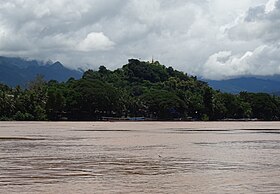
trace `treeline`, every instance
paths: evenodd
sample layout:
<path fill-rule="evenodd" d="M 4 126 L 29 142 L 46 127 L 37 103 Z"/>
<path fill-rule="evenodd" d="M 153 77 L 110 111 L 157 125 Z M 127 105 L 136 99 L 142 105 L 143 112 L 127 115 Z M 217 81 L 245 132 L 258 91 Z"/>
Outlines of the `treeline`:
<path fill-rule="evenodd" d="M 84 73 L 82 78 L 78 80 L 71 78 L 66 82 L 60 83 L 54 80 L 46 82 L 41 75 L 27 85 L 29 86 L 25 89 L 20 87 L 11 88 L 0 83 L 0 120 L 82 120 L 86 121 L 97 120 L 101 120 L 105 118 L 134 118 L 139 117 L 154 120 L 208 120 L 241 119 L 280 120 L 280 98 L 275 96 L 263 93 L 252 93 L 242 92 L 236 95 L 216 91 L 209 87 L 207 83 L 197 80 L 197 78 L 176 70 L 171 67 L 166 67 L 157 62 L 152 63 L 131 59 L 128 64 L 119 69 L 112 71 L 101 65 L 98 71 L 89 70 Z"/>

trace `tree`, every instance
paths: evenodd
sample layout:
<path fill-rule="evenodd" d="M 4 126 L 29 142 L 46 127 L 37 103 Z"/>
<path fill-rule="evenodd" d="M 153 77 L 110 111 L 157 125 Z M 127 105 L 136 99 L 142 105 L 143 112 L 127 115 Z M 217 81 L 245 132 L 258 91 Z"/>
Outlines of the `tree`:
<path fill-rule="evenodd" d="M 152 90 L 147 93 L 143 94 L 141 98 L 144 104 L 147 108 L 150 117 L 160 119 L 167 119 L 184 118 L 185 116 L 186 105 L 184 101 L 183 101 L 177 96 L 173 93 L 167 91 L 161 90 Z"/>
<path fill-rule="evenodd" d="M 146 62 L 135 59 L 130 59 L 128 63 L 121 68 L 114 71 L 110 71 L 104 66 L 100 66 L 98 71 L 89 70 L 85 72 L 82 78 L 78 80 L 71 78 L 66 83 L 60 83 L 56 80 L 52 80 L 47 83 L 42 76 L 38 75 L 35 79 L 28 84 L 28 88 L 24 89 L 19 87 L 11 88 L 0 83 L 0 120 L 58 120 L 67 118 L 69 120 L 99 120 L 103 117 L 144 117 L 162 120 L 187 119 L 202 120 L 220 120 L 230 118 L 236 119 L 251 118 L 256 118 L 264 120 L 280 120 L 280 97 L 272 96 L 268 94 L 256 93 L 258 94 L 242 92 L 238 95 L 223 93 L 216 91 L 209 87 L 207 83 L 197 80 L 197 77 L 189 76 L 185 73 L 175 70 L 171 67 L 166 68 L 158 62 Z"/>
<path fill-rule="evenodd" d="M 206 89 L 205 87 L 203 98 L 205 108 L 204 113 L 208 116 L 210 120 L 213 120 L 214 117 L 213 112 L 213 90 L 211 88 L 207 87 Z"/>
<path fill-rule="evenodd" d="M 28 90 L 27 92 L 30 99 L 30 105 L 32 108 L 31 112 L 34 117 L 35 120 L 46 120 L 47 118 L 46 112 L 47 92 L 47 84 L 42 75 L 37 75 L 35 79 L 28 83 Z"/>
<path fill-rule="evenodd" d="M 51 88 L 47 90 L 49 91 L 48 92 L 47 97 L 48 95 L 46 106 L 46 111 L 50 120 L 57 120 L 61 119 L 63 110 L 64 110 L 65 104 L 66 101 L 64 96 L 63 95 L 62 91 L 57 88 Z"/>

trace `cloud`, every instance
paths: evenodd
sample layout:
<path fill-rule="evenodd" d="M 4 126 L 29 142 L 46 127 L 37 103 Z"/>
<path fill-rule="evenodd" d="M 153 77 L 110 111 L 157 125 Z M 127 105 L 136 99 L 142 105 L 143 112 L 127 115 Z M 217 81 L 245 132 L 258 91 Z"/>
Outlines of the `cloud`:
<path fill-rule="evenodd" d="M 280 61 L 277 56 L 279 41 L 279 18 L 280 0 L 237 0 L 233 1 L 215 0 L 208 1 L 202 0 L 120 0 L 82 0 L 78 1 L 68 0 L 56 0 L 42 1 L 32 0 L 24 1 L 12 0 L 8 1 L 0 0 L 0 55 L 19 56 L 33 58 L 41 60 L 58 60 L 70 67 L 76 68 L 84 65 L 95 69 L 100 65 L 104 65 L 111 69 L 119 68 L 130 58 L 140 58 L 144 60 L 151 60 L 152 56 L 157 60 L 166 65 L 171 65 L 178 69 L 189 73 L 208 78 L 218 79 L 263 72 L 267 74 L 277 71 L 277 65 Z M 264 70 L 267 65 L 270 72 Z"/>
<path fill-rule="evenodd" d="M 88 34 L 84 40 L 82 40 L 78 46 L 78 49 L 82 51 L 104 51 L 112 49 L 114 45 L 114 42 L 113 42 L 106 36 L 101 32 L 92 32 Z"/>
<path fill-rule="evenodd" d="M 265 8 L 265 13 L 268 13 L 272 11 L 276 8 L 275 5 L 277 1 L 278 0 L 269 0 L 266 5 Z"/>
<path fill-rule="evenodd" d="M 219 80 L 237 77 L 239 76 L 262 75 L 268 76 L 269 75 L 280 74 L 280 67 L 279 65 L 280 57 L 278 54 L 280 51 L 280 47 L 276 47 L 264 45 L 259 47 L 252 51 L 248 51 L 243 54 L 234 55 L 229 51 L 223 51 L 216 53 L 209 57 L 203 68 L 202 72 L 202 76 L 209 79 Z"/>
<path fill-rule="evenodd" d="M 280 36 L 279 32 L 280 28 L 280 0 L 271 0 L 264 4 L 249 8 L 248 10 L 236 23 L 225 30 L 226 34 L 231 42 L 231 44 L 237 43 L 240 45 L 244 44 L 251 45 L 251 48 L 230 50 L 228 51 L 219 51 L 211 55 L 206 62 L 198 71 L 201 71 L 204 78 L 213 79 L 226 79 L 234 77 L 253 75 L 271 75 L 280 74 L 280 59 L 279 55 L 280 49 Z"/>
<path fill-rule="evenodd" d="M 280 26 L 280 1 L 271 0 L 265 5 L 261 5 L 256 7 L 250 8 L 242 20 L 237 24 L 229 29 L 228 30 L 229 37 L 234 40 L 240 40 L 249 41 L 254 39 L 265 42 L 271 42 L 278 41 L 280 37 L 280 32 L 279 34 Z"/>

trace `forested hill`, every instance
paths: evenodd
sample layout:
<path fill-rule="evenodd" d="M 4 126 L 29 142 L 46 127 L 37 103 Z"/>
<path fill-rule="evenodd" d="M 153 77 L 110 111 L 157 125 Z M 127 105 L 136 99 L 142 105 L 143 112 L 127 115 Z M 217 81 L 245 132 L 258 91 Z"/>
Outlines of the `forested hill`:
<path fill-rule="evenodd" d="M 82 78 L 77 80 L 71 78 L 67 81 L 62 83 L 52 80 L 47 82 L 42 79 L 42 77 L 38 77 L 28 85 L 28 89 L 23 89 L 19 87 L 11 88 L 4 85 L 0 85 L 0 118 L 3 120 L 97 120 L 117 118 L 122 118 L 156 120 L 210 120 L 256 118 L 264 120 L 279 120 L 280 116 L 280 98 L 262 93 L 255 94 L 242 92 L 236 95 L 229 94 L 216 91 L 209 87 L 207 83 L 197 80 L 196 77 L 189 76 L 182 72 L 175 70 L 171 67 L 166 67 L 157 62 L 152 63 L 131 59 L 128 63 L 121 68 L 113 71 L 108 70 L 105 66 L 100 66 L 98 71 L 89 70 L 84 73 Z"/>

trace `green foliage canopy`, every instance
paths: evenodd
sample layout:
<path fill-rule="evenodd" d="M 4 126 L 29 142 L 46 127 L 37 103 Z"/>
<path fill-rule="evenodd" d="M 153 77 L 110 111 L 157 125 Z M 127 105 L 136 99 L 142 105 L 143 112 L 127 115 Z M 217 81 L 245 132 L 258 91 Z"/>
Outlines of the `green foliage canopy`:
<path fill-rule="evenodd" d="M 141 117 L 153 120 L 212 120 L 235 119 L 251 119 L 255 118 L 263 120 L 280 120 L 280 98 L 272 95 L 260 93 L 252 93 L 242 92 L 237 95 L 223 93 L 216 91 L 209 87 L 207 83 L 197 80 L 197 78 L 176 70 L 171 67 L 166 67 L 158 62 L 146 62 L 135 59 L 130 59 L 128 63 L 121 68 L 113 71 L 109 70 L 104 66 L 100 66 L 98 71 L 89 70 L 85 72 L 82 78 L 78 80 L 71 78 L 66 82 L 59 83 L 53 79 L 46 84 L 42 76 L 39 76 L 29 84 L 27 89 L 23 89 L 19 87 L 12 88 L 0 83 L 0 120 L 7 120 L 101 120 L 105 118 L 118 118 Z"/>

